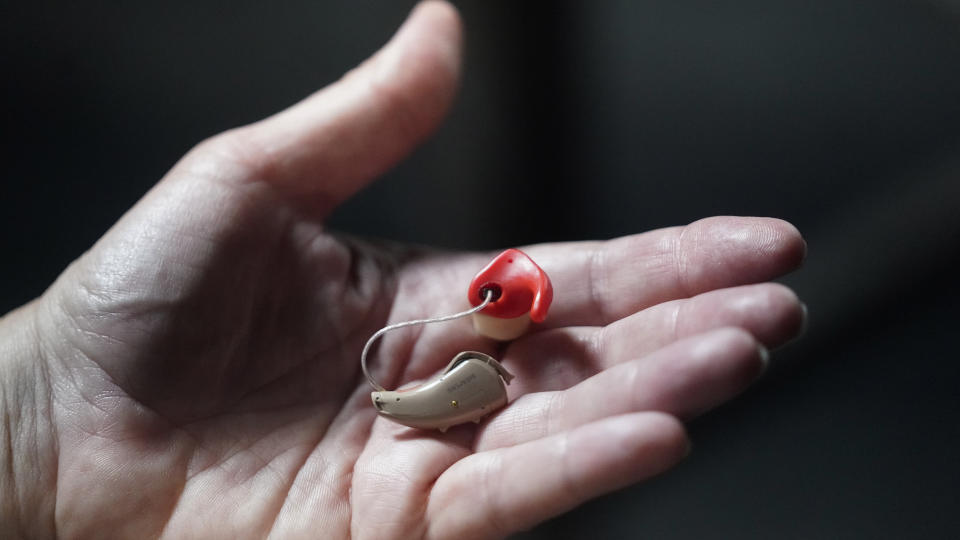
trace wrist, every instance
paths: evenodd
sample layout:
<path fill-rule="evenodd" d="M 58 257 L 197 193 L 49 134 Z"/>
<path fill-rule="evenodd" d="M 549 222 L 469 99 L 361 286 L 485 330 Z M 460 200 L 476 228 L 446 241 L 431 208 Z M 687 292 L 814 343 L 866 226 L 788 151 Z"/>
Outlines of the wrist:
<path fill-rule="evenodd" d="M 56 449 L 51 410 L 51 391 L 48 368 L 35 322 L 37 300 L 0 318 L 0 537 L 53 537 L 57 468 Z"/>

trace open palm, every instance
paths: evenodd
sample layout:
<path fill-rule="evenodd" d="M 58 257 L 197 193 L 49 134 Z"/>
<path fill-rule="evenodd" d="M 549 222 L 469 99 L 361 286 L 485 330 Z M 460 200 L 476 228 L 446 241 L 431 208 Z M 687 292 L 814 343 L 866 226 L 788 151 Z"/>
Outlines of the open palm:
<path fill-rule="evenodd" d="M 50 400 L 44 411 L 51 430 L 50 473 L 38 487 L 50 493 L 49 524 L 63 536 L 151 537 L 494 537 L 521 530 L 601 494 L 661 472 L 685 456 L 688 444 L 680 421 L 736 395 L 762 371 L 766 347 L 784 343 L 800 330 L 803 309 L 788 288 L 763 282 L 792 269 L 801 262 L 805 245 L 795 229 L 783 221 L 755 218 L 719 218 L 605 242 L 524 247 L 552 278 L 556 297 L 547 322 L 507 346 L 476 336 L 466 320 L 408 330 L 386 337 L 372 359 L 372 369 L 387 388 L 429 377 L 461 350 L 480 350 L 496 357 L 518 377 L 509 388 L 511 404 L 481 424 L 460 426 L 443 434 L 411 429 L 377 418 L 357 359 L 371 333 L 392 322 L 452 313 L 466 308 L 466 284 L 493 254 L 454 254 L 341 237 L 325 231 L 323 220 L 333 207 L 403 156 L 440 121 L 454 92 L 459 66 L 459 21 L 446 3 L 421 4 L 389 45 L 346 78 L 272 118 L 213 138 L 194 149 L 89 252 L 72 265 L 40 300 L 31 306 Z"/>

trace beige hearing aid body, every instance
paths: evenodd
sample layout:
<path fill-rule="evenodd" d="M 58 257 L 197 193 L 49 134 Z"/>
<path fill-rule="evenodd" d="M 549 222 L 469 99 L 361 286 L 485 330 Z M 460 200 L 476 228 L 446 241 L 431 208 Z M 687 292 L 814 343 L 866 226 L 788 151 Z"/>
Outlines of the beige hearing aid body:
<path fill-rule="evenodd" d="M 411 427 L 427 429 L 438 429 L 443 433 L 451 426 L 471 421 L 477 423 L 491 412 L 506 404 L 507 396 L 505 384 L 509 384 L 513 377 L 499 362 L 485 354 L 473 351 L 465 351 L 455 356 L 450 363 L 438 376 L 422 385 L 406 390 L 372 392 L 371 398 L 380 416 Z"/>

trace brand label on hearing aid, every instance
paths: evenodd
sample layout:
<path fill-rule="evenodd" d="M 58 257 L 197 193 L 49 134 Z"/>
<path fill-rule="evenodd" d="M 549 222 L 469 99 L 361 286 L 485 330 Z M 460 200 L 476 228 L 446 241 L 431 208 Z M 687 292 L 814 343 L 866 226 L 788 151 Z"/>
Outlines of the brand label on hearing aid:
<path fill-rule="evenodd" d="M 466 385 L 474 381 L 477 377 L 475 373 L 473 373 L 468 376 L 454 383 L 451 387 L 447 389 L 448 393 L 452 393 L 458 391 Z"/>

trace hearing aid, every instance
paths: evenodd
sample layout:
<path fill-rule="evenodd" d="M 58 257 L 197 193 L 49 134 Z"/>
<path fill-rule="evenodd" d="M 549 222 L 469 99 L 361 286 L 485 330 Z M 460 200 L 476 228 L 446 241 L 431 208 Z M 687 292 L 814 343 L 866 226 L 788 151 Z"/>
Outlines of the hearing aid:
<path fill-rule="evenodd" d="M 529 256 L 517 249 L 508 249 L 499 255 L 475 276 L 468 290 L 469 300 L 475 307 L 482 302 L 488 292 L 493 292 L 493 301 L 486 308 L 472 315 L 475 331 L 481 335 L 503 341 L 515 339 L 527 331 L 531 322 L 543 322 L 552 301 L 553 292 L 551 283 L 547 275 Z"/>
<path fill-rule="evenodd" d="M 531 322 L 539 323 L 545 319 L 553 296 L 552 286 L 548 276 L 536 263 L 520 250 L 510 249 L 500 254 L 476 275 L 468 287 L 468 300 L 474 306 L 466 311 L 447 316 L 402 322 L 382 328 L 368 340 L 361 354 L 361 368 L 373 388 L 371 400 L 379 416 L 410 427 L 445 431 L 450 427 L 468 422 L 478 423 L 489 414 L 507 404 L 508 399 L 506 387 L 514 377 L 493 357 L 477 351 L 463 351 L 456 355 L 441 372 L 423 384 L 408 389 L 388 390 L 379 385 L 369 372 L 366 360 L 372 344 L 386 332 L 414 325 L 442 322 L 472 316 L 475 331 L 482 336 L 502 341 L 515 339 L 528 330 Z"/>
<path fill-rule="evenodd" d="M 478 423 L 488 414 L 506 404 L 507 400 L 506 386 L 513 377 L 506 369 L 490 356 L 480 352 L 466 351 L 458 354 L 438 376 L 424 384 L 408 390 L 372 392 L 372 400 L 380 415 L 396 422 L 412 427 L 428 429 L 437 428 L 443 433 L 451 426 L 472 421 Z"/>

